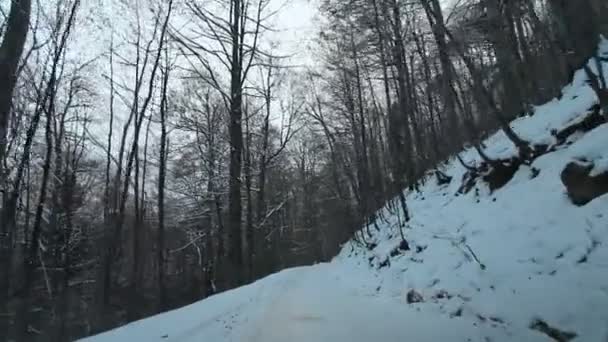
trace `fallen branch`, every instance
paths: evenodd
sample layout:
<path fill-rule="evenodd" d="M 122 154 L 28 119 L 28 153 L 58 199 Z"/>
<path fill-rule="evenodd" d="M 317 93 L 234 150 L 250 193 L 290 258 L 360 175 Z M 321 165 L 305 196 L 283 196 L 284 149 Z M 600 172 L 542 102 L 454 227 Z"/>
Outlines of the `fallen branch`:
<path fill-rule="evenodd" d="M 530 324 L 529 328 L 543 333 L 558 342 L 567 342 L 572 340 L 578 336 L 577 334 L 573 332 L 563 331 L 556 328 L 550 326 L 544 321 L 540 319 L 536 319 Z"/>
<path fill-rule="evenodd" d="M 479 265 L 482 270 L 485 270 L 486 268 L 485 264 L 482 263 L 474 252 L 469 245 L 463 242 L 463 243 L 473 257 L 474 259 Z"/>

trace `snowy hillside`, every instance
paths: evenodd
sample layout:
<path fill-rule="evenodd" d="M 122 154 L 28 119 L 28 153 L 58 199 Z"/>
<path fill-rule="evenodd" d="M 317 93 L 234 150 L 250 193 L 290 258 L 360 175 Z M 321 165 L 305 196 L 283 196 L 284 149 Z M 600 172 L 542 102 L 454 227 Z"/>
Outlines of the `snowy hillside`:
<path fill-rule="evenodd" d="M 559 147 L 553 133 L 584 118 L 596 100 L 595 93 L 586 85 L 584 72 L 578 72 L 562 98 L 536 108 L 535 115 L 516 120 L 511 127 L 531 143 L 549 145 L 553 151 L 538 158 L 529 166 L 522 166 L 505 186 L 491 193 L 483 182 L 478 181 L 473 189 L 465 194 L 458 193 L 466 170 L 457 160 L 450 161 L 441 171 L 453 178 L 449 184 L 439 185 L 431 176 L 420 191 L 407 194 L 407 202 L 413 217 L 406 227 L 399 227 L 398 218 L 386 208 L 378 230 L 371 226 L 366 246 L 353 241 L 345 245 L 341 253 L 330 263 L 286 270 L 250 285 L 218 295 L 181 309 L 134 323 L 87 340 L 91 342 L 127 341 L 433 341 L 607 341 L 608 334 L 608 196 L 604 195 L 583 206 L 573 206 L 560 179 L 561 172 L 570 161 L 583 158 L 594 163 L 596 175 L 608 168 L 608 123 L 584 133 L 573 134 Z M 486 140 L 486 152 L 492 157 L 506 157 L 515 154 L 513 146 L 501 132 Z M 469 149 L 460 155 L 468 165 L 479 162 L 476 152 Z M 400 228 L 408 243 L 402 242 Z"/>

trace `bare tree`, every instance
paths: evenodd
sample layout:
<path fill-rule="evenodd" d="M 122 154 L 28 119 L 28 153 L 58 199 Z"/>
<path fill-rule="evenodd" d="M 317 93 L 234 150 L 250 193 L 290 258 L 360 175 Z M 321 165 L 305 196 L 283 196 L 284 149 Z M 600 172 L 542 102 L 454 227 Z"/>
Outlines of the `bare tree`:
<path fill-rule="evenodd" d="M 0 46 L 0 81 L 3 85 L 3 89 L 0 92 L 0 186 L 4 186 L 4 172 L 3 168 L 6 150 L 9 121 L 11 116 L 12 100 L 13 93 L 17 80 L 17 70 L 24 48 L 29 27 L 31 8 L 32 7 L 31 0 L 12 0 L 8 18 L 6 22 L 6 30 Z"/>
<path fill-rule="evenodd" d="M 170 67 L 168 57 L 168 52 L 165 52 L 165 66 L 163 74 L 161 95 L 160 112 L 161 134 L 159 156 L 160 154 L 158 185 L 158 240 L 157 262 L 159 297 L 159 311 L 164 311 L 167 307 L 167 297 L 165 279 L 165 190 L 168 150 L 167 112 L 168 108 L 168 87 L 170 72 Z"/>
<path fill-rule="evenodd" d="M 116 256 L 122 230 L 124 225 L 126 206 L 134 163 L 139 151 L 139 138 L 145 115 L 152 98 L 163 49 L 171 16 L 173 1 L 169 1 L 162 23 L 156 19 L 155 32 L 160 27 L 160 34 L 158 40 L 158 46 L 152 60 L 152 68 L 149 75 L 147 92 L 140 107 L 139 102 L 139 90 L 142 86 L 144 73 L 155 37 L 151 39 L 147 45 L 141 75 L 139 73 L 139 64 L 135 65 L 137 69 L 135 91 L 129 119 L 125 125 L 119 155 L 119 159 L 114 191 L 116 192 L 117 208 L 114 225 L 107 236 L 103 256 L 102 266 L 99 270 L 96 298 L 97 302 L 97 316 L 99 320 L 96 328 L 102 328 L 109 323 L 103 321 L 109 319 L 107 310 L 112 283 L 112 269 L 113 261 Z M 128 126 L 132 120 L 134 125 L 133 140 L 130 150 L 127 155 L 125 174 L 122 178 L 122 159 Z M 135 315 L 136 306 L 131 304 L 129 308 L 131 315 Z M 119 192 L 120 180 L 124 178 L 121 190 Z M 136 284 L 131 284 L 131 289 L 136 289 Z M 136 282 L 137 278 L 133 278 L 131 282 Z M 138 294 L 132 294 L 137 298 Z"/>
<path fill-rule="evenodd" d="M 228 8 L 227 18 L 220 18 L 209 10 L 201 7 L 194 1 L 189 1 L 187 5 L 200 24 L 210 32 L 206 37 L 218 45 L 219 49 L 210 49 L 183 34 L 175 38 L 180 42 L 184 54 L 191 59 L 194 58 L 204 72 L 197 71 L 205 81 L 222 95 L 227 111 L 231 115 L 228 130 L 230 145 L 227 238 L 227 265 L 220 271 L 227 284 L 235 285 L 242 284 L 245 279 L 239 270 L 243 269 L 245 262 L 243 250 L 245 246 L 242 236 L 242 200 L 241 196 L 242 180 L 241 181 L 244 142 L 242 125 L 244 86 L 257 56 L 261 53 L 258 46 L 260 33 L 265 30 L 263 13 L 268 5 L 268 0 L 230 0 Z M 220 78 L 210 62 L 211 57 L 222 64 L 230 75 L 229 86 L 222 86 Z"/>

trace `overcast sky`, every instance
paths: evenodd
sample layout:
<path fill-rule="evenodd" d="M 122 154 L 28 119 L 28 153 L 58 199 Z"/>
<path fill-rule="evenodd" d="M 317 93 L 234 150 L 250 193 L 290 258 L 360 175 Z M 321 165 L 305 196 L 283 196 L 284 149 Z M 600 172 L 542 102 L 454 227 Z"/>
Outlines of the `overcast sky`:
<path fill-rule="evenodd" d="M 272 35 L 271 39 L 279 41 L 281 46 L 280 51 L 285 54 L 295 54 L 292 63 L 301 64 L 307 64 L 311 62 L 310 49 L 310 45 L 318 30 L 317 9 L 317 0 L 275 0 L 275 6 L 281 6 L 281 10 L 279 11 L 275 20 L 278 31 Z"/>

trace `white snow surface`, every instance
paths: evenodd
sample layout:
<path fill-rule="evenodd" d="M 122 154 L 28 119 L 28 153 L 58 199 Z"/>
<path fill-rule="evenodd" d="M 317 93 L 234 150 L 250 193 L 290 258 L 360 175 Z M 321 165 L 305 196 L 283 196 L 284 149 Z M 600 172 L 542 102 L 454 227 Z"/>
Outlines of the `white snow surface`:
<path fill-rule="evenodd" d="M 218 341 L 276 342 L 341 341 L 552 341 L 549 337 L 528 327 L 536 319 L 541 319 L 552 327 L 578 334 L 574 341 L 608 341 L 608 196 L 604 195 L 582 207 L 574 206 L 567 197 L 559 175 L 568 162 L 583 158 L 596 164 L 596 173 L 608 168 L 608 125 L 604 124 L 587 133 L 573 136 L 571 143 L 535 160 L 531 167 L 523 166 L 506 186 L 492 193 L 481 182 L 466 195 L 456 195 L 465 169 L 456 161 L 450 161 L 441 169 L 453 178 L 450 184 L 441 186 L 431 177 L 418 192 L 407 192 L 406 197 L 413 219 L 400 229 L 397 215 L 388 208 L 382 209 L 379 230 L 369 226 L 370 236 L 363 230 L 367 242 L 376 246 L 371 250 L 354 240 L 345 244 L 341 252 L 332 262 L 282 271 L 247 286 L 223 293 L 183 308 L 136 322 L 85 340 L 90 342 L 129 341 Z M 594 93 L 585 83 L 585 74 L 577 73 L 572 84 L 565 88 L 563 97 L 536 108 L 534 115 L 512 122 L 514 130 L 532 142 L 551 144 L 555 142 L 550 132 L 582 118 L 597 100 Z M 516 151 L 501 132 L 486 140 L 487 152 L 493 156 L 509 156 Z M 423 302 L 408 305 L 406 296 L 411 289 L 423 296 Z M 460 154 L 469 163 L 479 162 L 475 152 L 469 149 Z M 409 243 L 410 250 L 400 252 L 401 230 Z M 603 43 L 601 49 L 607 52 L 608 43 Z M 534 178 L 532 168 L 541 172 Z"/>

